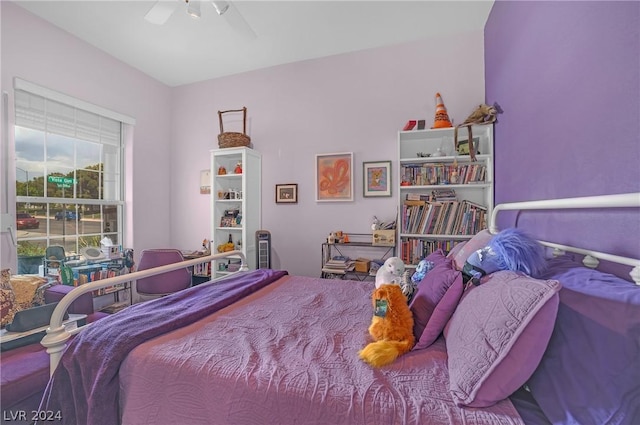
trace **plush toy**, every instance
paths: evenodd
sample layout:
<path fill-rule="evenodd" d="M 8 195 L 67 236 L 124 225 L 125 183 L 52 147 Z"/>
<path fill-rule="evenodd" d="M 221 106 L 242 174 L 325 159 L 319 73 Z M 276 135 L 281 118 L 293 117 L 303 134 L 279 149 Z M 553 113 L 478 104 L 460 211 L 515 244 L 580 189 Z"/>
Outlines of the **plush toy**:
<path fill-rule="evenodd" d="M 397 357 L 411 350 L 415 341 L 413 333 L 413 316 L 399 285 L 391 284 L 385 284 L 374 290 L 372 297 L 374 312 L 368 331 L 375 341 L 365 346 L 359 353 L 360 358 L 372 366 L 379 367 L 392 363 Z"/>
<path fill-rule="evenodd" d="M 519 229 L 509 228 L 500 232 L 491 239 L 487 245 L 471 254 L 466 261 L 462 271 L 465 283 L 469 281 L 477 285 L 482 277 L 499 270 L 509 270 L 523 273 L 532 276 L 538 276 L 544 269 L 546 264 L 543 247 L 535 240 Z"/>
<path fill-rule="evenodd" d="M 471 160 L 475 162 L 476 147 L 473 146 L 472 125 L 493 124 L 497 119 L 497 115 L 503 112 L 498 104 L 494 103 L 492 106 L 484 104 L 479 105 L 467 118 L 463 123 L 456 126 L 454 130 L 454 144 L 456 151 L 458 148 L 458 129 L 461 127 L 467 127 L 468 134 L 469 152 Z"/>
<path fill-rule="evenodd" d="M 402 284 L 402 280 L 405 266 L 402 260 L 398 257 L 389 257 L 384 263 L 378 270 L 376 273 L 375 285 L 377 289 L 381 284 L 390 284 L 394 283 L 400 285 Z"/>
<path fill-rule="evenodd" d="M 427 273 L 434 267 L 434 263 L 423 258 L 418 264 L 414 273 L 411 277 L 412 282 L 416 283 L 416 284 L 420 283 Z"/>

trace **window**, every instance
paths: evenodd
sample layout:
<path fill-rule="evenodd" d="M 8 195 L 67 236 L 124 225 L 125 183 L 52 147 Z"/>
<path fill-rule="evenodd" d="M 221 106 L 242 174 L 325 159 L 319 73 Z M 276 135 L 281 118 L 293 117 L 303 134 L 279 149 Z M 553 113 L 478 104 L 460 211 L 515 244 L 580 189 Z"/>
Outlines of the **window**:
<path fill-rule="evenodd" d="M 18 256 L 28 251 L 35 252 L 50 245 L 62 245 L 67 253 L 79 253 L 81 248 L 87 246 L 100 246 L 101 239 L 108 237 L 116 245 L 122 244 L 124 195 L 123 190 L 123 125 L 132 119 L 122 119 L 116 114 L 21 80 L 16 80 L 15 101 L 16 205 L 17 217 L 27 213 L 38 222 L 26 224 L 17 223 Z"/>

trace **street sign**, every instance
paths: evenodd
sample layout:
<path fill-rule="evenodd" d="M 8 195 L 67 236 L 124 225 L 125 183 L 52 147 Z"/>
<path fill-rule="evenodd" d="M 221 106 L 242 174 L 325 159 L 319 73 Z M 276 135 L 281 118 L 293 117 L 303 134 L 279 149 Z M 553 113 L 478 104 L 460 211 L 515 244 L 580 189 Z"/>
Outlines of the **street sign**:
<path fill-rule="evenodd" d="M 71 188 L 73 184 L 77 183 L 76 182 L 76 179 L 72 178 L 57 176 L 48 176 L 48 182 L 56 184 L 58 188 Z"/>

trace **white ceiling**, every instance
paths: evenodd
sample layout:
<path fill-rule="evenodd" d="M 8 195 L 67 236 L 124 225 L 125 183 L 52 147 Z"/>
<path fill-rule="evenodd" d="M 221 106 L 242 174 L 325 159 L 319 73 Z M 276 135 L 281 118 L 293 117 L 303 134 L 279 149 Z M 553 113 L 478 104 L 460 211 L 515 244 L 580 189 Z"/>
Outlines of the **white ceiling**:
<path fill-rule="evenodd" d="M 187 15 L 184 0 L 161 0 L 171 2 L 179 2 L 178 7 L 166 23 L 160 26 L 148 22 L 143 18 L 156 1 L 141 0 L 120 1 L 40 1 L 22 0 L 14 3 L 169 86 L 177 86 L 286 63 L 395 44 L 431 37 L 483 29 L 494 1 L 362 1 L 234 1 L 229 11 L 219 17 L 210 1 L 201 1 L 201 19 L 195 20 Z M 249 37 L 240 24 L 243 19 L 257 36 Z"/>

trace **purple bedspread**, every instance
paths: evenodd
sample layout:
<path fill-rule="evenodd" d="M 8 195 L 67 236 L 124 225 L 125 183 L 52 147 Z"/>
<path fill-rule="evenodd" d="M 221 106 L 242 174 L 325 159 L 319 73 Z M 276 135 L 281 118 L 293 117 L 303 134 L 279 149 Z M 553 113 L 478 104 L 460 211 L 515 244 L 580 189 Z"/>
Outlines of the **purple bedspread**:
<path fill-rule="evenodd" d="M 375 369 L 359 359 L 358 353 L 370 340 L 367 330 L 372 318 L 371 293 L 374 288 L 373 282 L 322 279 L 302 276 L 286 276 L 273 284 L 197 322 L 147 342 L 134 349 L 123 363 L 120 372 L 122 425 L 360 425 L 524 425 L 509 399 L 487 408 L 466 408 L 456 406 L 450 393 L 445 342 L 442 337 L 428 348 L 407 353 L 386 367 Z"/>
<path fill-rule="evenodd" d="M 261 269 L 237 275 L 216 283 L 200 285 L 160 299 L 134 305 L 116 314 L 98 321 L 82 332 L 70 342 L 44 394 L 41 411 L 61 411 L 63 424 L 113 425 L 119 423 L 118 404 L 119 378 L 118 373 L 121 363 L 133 348 L 144 342 L 163 334 L 190 324 L 251 294 L 284 276 L 288 272 Z"/>

